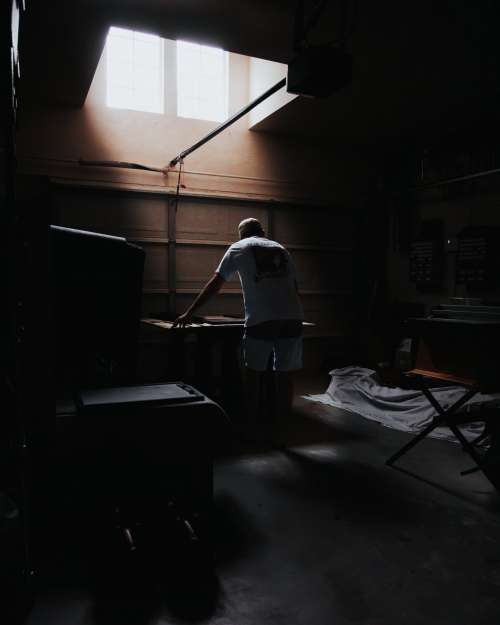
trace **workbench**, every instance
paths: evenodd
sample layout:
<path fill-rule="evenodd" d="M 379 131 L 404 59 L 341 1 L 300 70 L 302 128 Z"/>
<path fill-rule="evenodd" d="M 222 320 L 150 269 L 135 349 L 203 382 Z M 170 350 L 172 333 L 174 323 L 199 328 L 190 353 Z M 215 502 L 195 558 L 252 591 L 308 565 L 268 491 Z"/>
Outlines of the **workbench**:
<path fill-rule="evenodd" d="M 141 318 L 138 376 L 141 382 L 155 382 L 181 380 L 196 387 L 213 399 L 220 402 L 225 408 L 242 400 L 242 370 L 241 341 L 244 331 L 244 319 L 224 316 L 193 317 L 193 322 L 182 328 L 173 326 L 173 321 L 155 318 Z M 309 322 L 303 322 L 304 327 L 314 326 Z"/>
<path fill-rule="evenodd" d="M 218 316 L 212 317 L 195 318 L 194 322 L 182 328 L 173 328 L 173 321 L 153 318 L 141 319 L 138 375 L 142 382 L 154 382 L 180 379 L 194 386 L 214 399 L 222 401 L 230 396 L 241 396 L 241 340 L 244 330 L 244 319 Z"/>

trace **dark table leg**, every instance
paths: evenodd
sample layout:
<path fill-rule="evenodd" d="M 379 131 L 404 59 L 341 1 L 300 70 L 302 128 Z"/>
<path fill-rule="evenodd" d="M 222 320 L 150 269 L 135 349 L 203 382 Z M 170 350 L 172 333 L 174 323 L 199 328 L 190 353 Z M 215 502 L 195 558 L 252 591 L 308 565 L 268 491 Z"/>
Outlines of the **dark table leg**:
<path fill-rule="evenodd" d="M 425 428 L 410 441 L 394 454 L 386 461 L 386 465 L 390 466 L 394 464 L 398 459 L 404 455 L 411 449 L 415 446 L 422 440 L 432 431 L 437 427 L 443 424 L 440 419 L 433 419 L 433 422 Z"/>
<path fill-rule="evenodd" d="M 442 407 L 425 385 L 425 382 L 420 378 L 419 380 L 422 391 L 438 414 L 433 419 L 432 423 L 426 427 L 410 441 L 394 454 L 386 461 L 386 465 L 391 466 L 400 458 L 427 436 L 431 432 L 437 427 L 444 425 L 450 428 L 462 445 L 462 446 L 473 458 L 477 462 L 476 458 L 477 454 L 459 430 L 458 427 L 450 422 L 450 417 L 461 407 L 479 391 L 476 389 L 468 389 L 461 398 L 458 399 L 451 407 L 446 410 Z"/>

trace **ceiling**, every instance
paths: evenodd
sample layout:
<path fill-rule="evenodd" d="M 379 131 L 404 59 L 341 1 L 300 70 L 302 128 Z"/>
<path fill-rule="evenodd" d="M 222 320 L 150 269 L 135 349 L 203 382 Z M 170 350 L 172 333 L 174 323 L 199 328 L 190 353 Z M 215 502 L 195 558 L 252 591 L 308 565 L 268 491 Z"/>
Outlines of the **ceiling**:
<path fill-rule="evenodd" d="M 500 55 L 497 37 L 498 14 L 497 3 L 490 0 L 422 0 L 416 4 L 397 0 L 356 0 L 357 9 L 349 44 L 353 57 L 353 84 L 323 100 L 298 98 L 259 124 L 256 129 L 291 136 L 317 138 L 357 145 L 411 138 L 415 140 L 431 137 L 437 132 L 486 132 L 499 126 L 499 108 L 500 83 L 497 69 Z M 167 38 L 182 38 L 220 46 L 229 51 L 287 63 L 293 55 L 292 44 L 295 4 L 292 0 L 94 0 L 30 0 L 22 38 L 21 58 L 22 62 L 21 102 L 26 106 L 82 106 L 103 48 L 108 28 L 113 25 L 153 32 Z M 310 33 L 310 44 L 330 41 L 338 36 L 338 0 L 329 0 L 318 24 Z M 350 17 L 354 16 L 354 0 L 350 0 Z M 306 0 L 306 6 L 312 6 L 314 0 Z"/>

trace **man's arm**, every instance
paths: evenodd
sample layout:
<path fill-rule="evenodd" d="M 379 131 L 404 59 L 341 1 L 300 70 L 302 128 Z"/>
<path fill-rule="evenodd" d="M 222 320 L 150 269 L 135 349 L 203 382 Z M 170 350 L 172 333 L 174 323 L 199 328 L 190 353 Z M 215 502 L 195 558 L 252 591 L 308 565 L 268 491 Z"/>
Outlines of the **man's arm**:
<path fill-rule="evenodd" d="M 218 293 L 226 281 L 218 273 L 214 273 L 211 279 L 206 284 L 189 308 L 175 320 L 173 327 L 183 327 L 190 323 L 194 312 Z"/>

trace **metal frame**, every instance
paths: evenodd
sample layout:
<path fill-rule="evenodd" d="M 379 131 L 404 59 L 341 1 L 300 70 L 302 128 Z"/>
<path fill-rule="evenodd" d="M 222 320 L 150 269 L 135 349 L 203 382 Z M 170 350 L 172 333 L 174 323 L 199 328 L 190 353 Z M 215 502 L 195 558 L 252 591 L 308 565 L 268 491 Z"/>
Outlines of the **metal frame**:
<path fill-rule="evenodd" d="M 465 389 L 464 394 L 453 404 L 448 409 L 444 409 L 433 395 L 426 384 L 424 376 L 415 376 L 423 393 L 437 413 L 434 417 L 431 423 L 400 449 L 389 458 L 386 462 L 386 466 L 393 466 L 398 459 L 399 459 L 425 438 L 436 428 L 444 425 L 450 429 L 461 444 L 464 451 L 469 454 L 478 467 L 460 472 L 463 476 L 480 469 L 485 475 L 489 479 L 488 473 L 480 456 L 476 451 L 475 446 L 483 437 L 481 436 L 471 443 L 465 437 L 460 430 L 456 419 L 457 413 L 460 408 L 475 395 L 479 392 L 479 388 L 475 386 Z"/>

